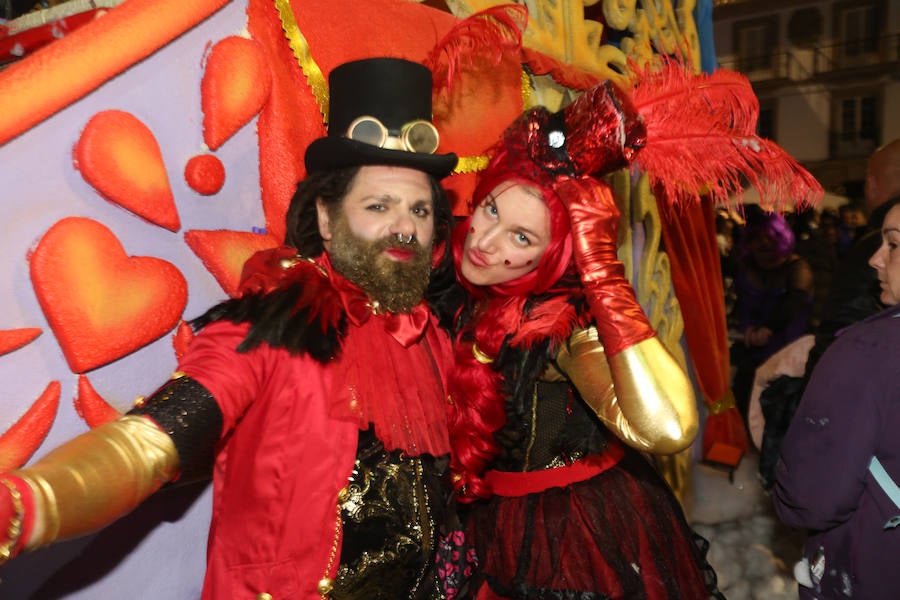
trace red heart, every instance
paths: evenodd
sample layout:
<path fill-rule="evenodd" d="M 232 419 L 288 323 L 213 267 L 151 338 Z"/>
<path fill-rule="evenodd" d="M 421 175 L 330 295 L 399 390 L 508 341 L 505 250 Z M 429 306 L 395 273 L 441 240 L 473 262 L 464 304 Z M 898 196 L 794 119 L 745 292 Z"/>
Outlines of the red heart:
<path fill-rule="evenodd" d="M 146 125 L 129 113 L 116 110 L 106 110 L 98 113 L 91 118 L 85 127 L 74 149 L 75 166 L 79 169 L 84 179 L 106 199 L 155 224 L 173 231 L 180 230 L 180 222 L 160 149 L 154 135 Z"/>
<path fill-rule="evenodd" d="M 170 263 L 154 257 L 128 257 L 119 241 L 110 230 L 98 222 L 83 217 L 69 217 L 58 222 L 50 228 L 37 245 L 30 260 L 31 279 L 39 302 L 73 372 L 82 373 L 116 360 L 157 339 L 172 329 L 179 322 L 187 300 L 187 283 L 180 271 Z"/>
<path fill-rule="evenodd" d="M 250 256 L 259 251 L 278 247 L 277 241 L 268 235 L 237 231 L 223 230 L 191 230 L 184 234 L 186 242 L 229 296 L 237 297 L 243 265 Z"/>

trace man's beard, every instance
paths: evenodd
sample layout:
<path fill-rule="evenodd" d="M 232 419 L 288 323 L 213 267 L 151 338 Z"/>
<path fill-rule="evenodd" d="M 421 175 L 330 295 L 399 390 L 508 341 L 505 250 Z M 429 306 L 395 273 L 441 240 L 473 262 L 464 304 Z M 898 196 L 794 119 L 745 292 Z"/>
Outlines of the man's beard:
<path fill-rule="evenodd" d="M 351 231 L 343 214 L 331 215 L 332 237 L 329 253 L 331 262 L 336 271 L 358 286 L 373 300 L 377 301 L 381 309 L 388 312 L 407 312 L 421 302 L 429 282 L 431 267 L 430 248 L 424 248 L 416 241 L 411 244 L 404 244 L 393 238 L 370 241 L 358 237 Z M 412 251 L 414 255 L 407 261 L 393 261 L 384 253 L 385 249 L 394 247 Z"/>

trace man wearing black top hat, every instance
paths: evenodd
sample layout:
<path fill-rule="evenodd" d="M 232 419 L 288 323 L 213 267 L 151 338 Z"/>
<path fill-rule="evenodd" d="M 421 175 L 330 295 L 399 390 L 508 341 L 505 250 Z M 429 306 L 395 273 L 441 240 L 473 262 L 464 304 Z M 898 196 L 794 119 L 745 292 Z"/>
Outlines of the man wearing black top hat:
<path fill-rule="evenodd" d="M 171 380 L 122 418 L 73 439 L 28 468 L 0 475 L 0 562 L 20 552 L 99 528 L 131 509 L 165 483 L 205 476 L 213 467 L 214 501 L 203 598 L 441 598 L 433 555 L 444 519 L 447 441 L 445 379 L 452 361 L 448 338 L 422 298 L 452 274 L 445 244 L 452 214 L 439 181 L 455 168 L 455 154 L 435 154 L 439 140 L 431 119 L 431 75 L 427 68 L 404 60 L 381 58 L 346 63 L 330 73 L 329 135 L 313 142 L 304 156 L 308 175 L 299 185 L 288 211 L 285 246 L 253 257 L 244 268 L 243 295 L 214 307 L 193 323 L 199 331 Z"/>

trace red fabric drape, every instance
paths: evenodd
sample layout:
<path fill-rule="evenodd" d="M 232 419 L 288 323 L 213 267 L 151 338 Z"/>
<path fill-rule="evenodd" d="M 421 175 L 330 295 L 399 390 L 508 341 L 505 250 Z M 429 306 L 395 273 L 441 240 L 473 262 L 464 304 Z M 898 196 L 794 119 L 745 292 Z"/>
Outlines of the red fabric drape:
<path fill-rule="evenodd" d="M 721 266 L 716 238 L 714 205 L 707 197 L 701 202 L 673 209 L 660 200 L 659 208 L 666 251 L 670 259 L 673 284 L 683 314 L 686 343 L 699 388 L 710 410 L 705 426 L 703 442 L 703 457 L 715 461 L 721 449 L 725 454 L 738 459 L 749 447 L 745 429 L 739 413 L 734 405 L 730 389 L 730 367 Z"/>

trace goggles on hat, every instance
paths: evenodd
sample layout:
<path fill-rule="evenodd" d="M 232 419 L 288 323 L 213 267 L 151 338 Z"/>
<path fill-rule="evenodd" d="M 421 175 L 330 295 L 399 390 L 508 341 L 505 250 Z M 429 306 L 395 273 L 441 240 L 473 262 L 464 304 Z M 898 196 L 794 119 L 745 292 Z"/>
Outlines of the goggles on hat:
<path fill-rule="evenodd" d="M 382 148 L 420 153 L 432 154 L 437 150 L 439 143 L 439 135 L 435 126 L 430 122 L 422 119 L 411 121 L 403 126 L 399 136 L 392 135 L 384 124 L 375 117 L 365 115 L 357 118 L 349 126 L 346 133 L 347 138 Z"/>

